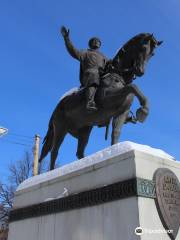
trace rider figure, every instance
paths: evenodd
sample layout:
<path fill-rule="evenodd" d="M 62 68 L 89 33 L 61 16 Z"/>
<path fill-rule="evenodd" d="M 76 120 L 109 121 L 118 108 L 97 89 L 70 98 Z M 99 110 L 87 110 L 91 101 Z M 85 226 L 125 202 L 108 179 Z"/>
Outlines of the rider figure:
<path fill-rule="evenodd" d="M 100 70 L 104 69 L 107 62 L 107 58 L 98 50 L 101 46 L 101 42 L 98 38 L 94 37 L 89 40 L 89 49 L 85 50 L 79 50 L 75 48 L 70 40 L 69 35 L 69 30 L 68 30 L 64 27 L 61 28 L 61 33 L 64 38 L 65 44 L 68 51 L 71 56 L 76 59 L 80 61 L 80 79 L 81 87 L 85 87 L 86 91 L 85 93 L 86 97 L 86 106 L 87 110 L 92 111 L 96 111 L 97 109 L 94 99 L 97 88 L 99 86 L 100 82 Z"/>

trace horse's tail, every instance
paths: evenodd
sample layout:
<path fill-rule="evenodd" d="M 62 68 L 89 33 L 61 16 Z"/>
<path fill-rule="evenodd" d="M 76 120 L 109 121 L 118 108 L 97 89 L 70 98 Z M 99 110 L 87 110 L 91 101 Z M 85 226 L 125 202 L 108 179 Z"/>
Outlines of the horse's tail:
<path fill-rule="evenodd" d="M 43 140 L 43 145 L 41 153 L 39 160 L 40 163 L 44 158 L 45 158 L 48 153 L 52 148 L 53 142 L 54 130 L 52 122 L 50 122 L 48 130 L 46 135 Z"/>
<path fill-rule="evenodd" d="M 106 141 L 108 139 L 109 129 L 110 121 L 109 121 L 106 126 L 105 139 Z"/>

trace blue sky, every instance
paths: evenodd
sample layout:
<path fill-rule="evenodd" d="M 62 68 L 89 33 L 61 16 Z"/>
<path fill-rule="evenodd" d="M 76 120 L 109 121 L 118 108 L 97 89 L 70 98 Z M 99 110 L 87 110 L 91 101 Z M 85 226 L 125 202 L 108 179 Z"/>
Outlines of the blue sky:
<path fill-rule="evenodd" d="M 110 58 L 114 56 L 117 49 L 133 36 L 141 32 L 149 32 L 154 34 L 158 40 L 164 40 L 163 45 L 157 49 L 156 54 L 149 63 L 144 76 L 135 82 L 149 99 L 150 103 L 150 115 L 144 124 L 124 126 L 120 141 L 127 140 L 160 148 L 179 159 L 180 159 L 179 137 L 180 133 L 180 114 L 179 110 L 180 96 L 179 69 L 180 43 L 180 4 L 178 0 L 153 0 L 149 1 L 139 0 L 96 0 L 86 1 L 78 0 L 74 1 L 56 0 L 1 0 L 0 5 L 0 56 L 1 104 L 0 125 L 8 128 L 9 132 L 32 137 L 38 132 L 43 138 L 46 132 L 50 116 L 61 95 L 71 88 L 79 85 L 78 74 L 80 64 L 69 56 L 64 46 L 63 40 L 59 33 L 60 26 L 64 25 L 70 28 L 70 35 L 76 47 L 81 49 L 87 47 L 88 39 L 93 36 L 99 36 L 103 42 L 101 51 Z M 6 176 L 8 164 L 21 158 L 25 150 L 32 151 L 32 139 L 22 138 L 17 138 L 11 134 L 0 139 L 0 176 Z M 77 142 L 71 136 L 67 136 L 60 150 L 58 164 L 63 165 L 76 159 L 75 155 Z M 104 141 L 104 129 L 94 128 L 85 154 L 91 154 L 110 145 L 110 140 Z M 22 142 L 30 146 L 15 145 L 4 141 L 11 141 Z M 138 108 L 138 102 L 134 101 L 133 109 Z"/>

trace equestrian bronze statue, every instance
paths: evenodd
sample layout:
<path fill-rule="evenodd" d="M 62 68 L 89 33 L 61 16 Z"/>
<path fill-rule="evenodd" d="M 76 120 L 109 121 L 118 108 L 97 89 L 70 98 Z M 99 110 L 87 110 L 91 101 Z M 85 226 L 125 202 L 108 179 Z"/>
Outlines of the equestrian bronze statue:
<path fill-rule="evenodd" d="M 157 41 L 153 35 L 148 33 L 142 33 L 137 35 L 131 39 L 120 49 L 112 60 L 108 60 L 98 50 L 101 44 L 99 39 L 92 39 L 90 43 L 90 49 L 82 51 L 75 49 L 69 38 L 69 32 L 64 26 L 61 30 L 68 51 L 72 56 L 80 61 L 81 83 L 80 89 L 67 95 L 60 100 L 50 118 L 48 130 L 43 142 L 43 146 L 39 160 L 40 163 L 50 151 L 51 157 L 50 170 L 54 169 L 55 163 L 59 149 L 67 133 L 78 139 L 77 155 L 78 159 L 84 158 L 84 152 L 93 126 L 106 127 L 106 139 L 107 137 L 108 127 L 111 121 L 112 123 L 111 145 L 118 143 L 120 134 L 123 124 L 130 122 L 134 123 L 139 122 L 144 122 L 149 112 L 149 107 L 147 99 L 140 90 L 133 82 L 136 78 L 144 75 L 146 65 L 148 61 L 154 54 L 155 50 L 163 41 Z M 136 112 L 136 116 L 130 114 L 130 109 L 135 96 L 140 102 L 140 107 Z M 90 61 L 93 67 L 92 71 L 84 64 Z"/>

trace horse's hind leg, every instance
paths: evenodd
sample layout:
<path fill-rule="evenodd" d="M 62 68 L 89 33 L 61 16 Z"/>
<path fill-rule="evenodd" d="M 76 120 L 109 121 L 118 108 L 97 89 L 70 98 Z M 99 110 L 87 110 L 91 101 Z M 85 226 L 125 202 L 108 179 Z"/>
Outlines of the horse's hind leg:
<path fill-rule="evenodd" d="M 43 162 L 42 161 L 47 155 L 51 148 L 51 146 L 49 142 L 45 142 L 42 148 L 41 153 L 39 160 L 39 163 Z"/>
<path fill-rule="evenodd" d="M 50 170 L 53 170 L 55 166 L 55 162 L 57 157 L 60 146 L 62 143 L 67 132 L 66 131 L 64 127 L 64 130 L 62 126 L 60 129 L 56 130 L 55 131 L 53 142 L 53 145 L 51 151 L 51 155 Z"/>
<path fill-rule="evenodd" d="M 79 131 L 78 138 L 78 146 L 76 155 L 78 158 L 79 159 L 83 158 L 84 156 L 85 146 L 86 148 L 89 138 L 92 128 L 93 127 L 83 127 L 85 128 L 81 128 Z"/>

